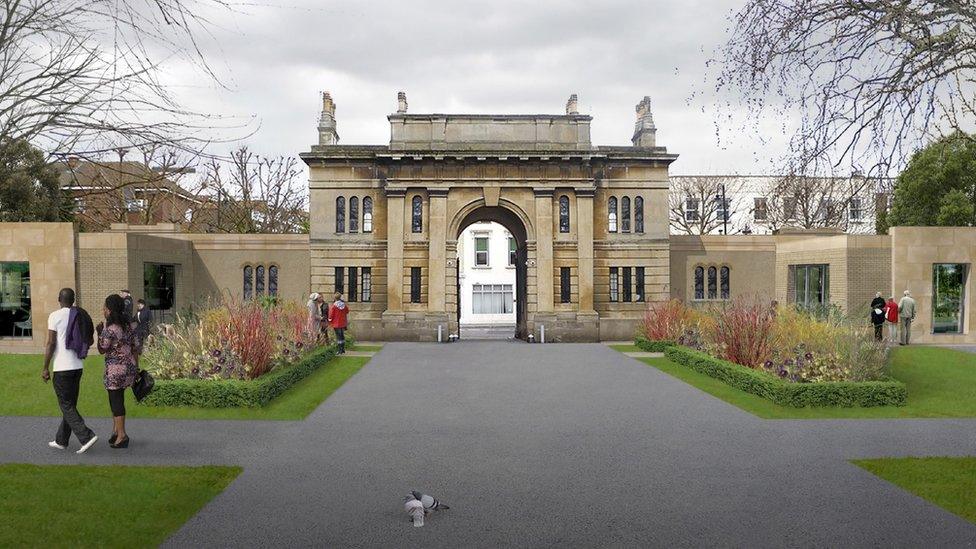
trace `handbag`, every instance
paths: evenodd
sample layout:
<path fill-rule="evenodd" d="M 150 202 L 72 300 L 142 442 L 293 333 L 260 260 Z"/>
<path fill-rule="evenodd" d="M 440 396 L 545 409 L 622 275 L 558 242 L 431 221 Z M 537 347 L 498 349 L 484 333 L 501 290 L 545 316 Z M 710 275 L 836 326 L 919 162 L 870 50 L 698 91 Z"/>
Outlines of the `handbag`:
<path fill-rule="evenodd" d="M 133 393 L 138 401 L 142 401 L 146 396 L 150 394 L 154 386 L 154 380 L 150 373 L 145 370 L 140 370 L 132 387 Z"/>

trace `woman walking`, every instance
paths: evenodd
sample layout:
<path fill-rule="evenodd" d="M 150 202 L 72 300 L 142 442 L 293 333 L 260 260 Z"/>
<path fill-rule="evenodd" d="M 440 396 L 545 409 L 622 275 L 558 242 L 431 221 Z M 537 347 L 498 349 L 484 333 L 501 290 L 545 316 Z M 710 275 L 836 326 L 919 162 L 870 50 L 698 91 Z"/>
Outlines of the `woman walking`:
<path fill-rule="evenodd" d="M 109 441 L 111 448 L 127 448 L 130 440 L 125 429 L 125 410 L 124 399 L 125 389 L 133 385 L 138 374 L 138 358 L 142 351 L 142 343 L 136 331 L 132 329 L 127 317 L 123 298 L 116 294 L 106 297 L 103 311 L 105 322 L 96 326 L 99 353 L 105 355 L 105 366 L 104 383 L 106 388 L 113 417 L 113 434 Z"/>
<path fill-rule="evenodd" d="M 335 332 L 338 349 L 337 354 L 345 354 L 345 345 L 344 332 L 348 323 L 347 317 L 349 309 L 345 301 L 341 299 L 342 295 L 339 291 L 334 294 L 334 301 L 328 311 L 328 322 Z"/>
<path fill-rule="evenodd" d="M 889 298 L 885 305 L 885 316 L 888 328 L 888 335 L 889 343 L 893 345 L 898 342 L 898 305 L 895 301 L 893 296 Z"/>

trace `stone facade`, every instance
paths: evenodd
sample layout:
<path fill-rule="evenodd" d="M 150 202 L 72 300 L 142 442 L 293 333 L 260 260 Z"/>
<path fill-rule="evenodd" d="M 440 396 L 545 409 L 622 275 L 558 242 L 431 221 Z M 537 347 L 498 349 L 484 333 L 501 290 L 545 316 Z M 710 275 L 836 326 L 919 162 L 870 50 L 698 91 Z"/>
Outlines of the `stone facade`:
<path fill-rule="evenodd" d="M 590 141 L 590 117 L 578 114 L 572 97 L 564 115 L 475 115 L 407 114 L 406 97 L 401 94 L 398 112 L 389 116 L 392 137 L 388 145 L 338 145 L 333 102 L 326 94 L 319 143 L 301 156 L 310 168 L 311 238 L 311 288 L 324 292 L 349 285 L 347 279 L 337 284 L 335 273 L 370 269 L 373 290 L 368 303 L 349 295 L 355 309 L 351 329 L 362 338 L 432 340 L 457 331 L 457 238 L 474 221 L 497 221 L 516 237 L 518 247 L 516 316 L 519 336 L 541 338 L 543 329 L 550 341 L 590 341 L 631 336 L 642 314 L 645 303 L 610 301 L 609 269 L 644 269 L 644 288 L 639 293 L 644 300 L 668 297 L 669 246 L 667 216 L 668 166 L 677 158 L 655 143 L 649 98 L 640 103 L 632 147 L 593 146 Z M 625 199 L 631 204 L 642 200 L 643 227 L 608 228 L 608 202 Z M 363 205 L 368 198 L 373 222 L 366 233 Z"/>

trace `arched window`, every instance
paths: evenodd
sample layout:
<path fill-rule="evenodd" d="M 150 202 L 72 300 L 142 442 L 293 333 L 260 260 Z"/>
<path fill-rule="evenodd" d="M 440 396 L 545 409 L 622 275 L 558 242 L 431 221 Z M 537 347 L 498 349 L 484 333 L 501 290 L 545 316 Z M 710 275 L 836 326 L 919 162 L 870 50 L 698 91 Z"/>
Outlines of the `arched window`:
<path fill-rule="evenodd" d="M 253 269 L 250 265 L 246 265 L 243 269 L 243 296 L 245 300 L 252 298 L 253 294 Z"/>
<path fill-rule="evenodd" d="M 613 233 L 617 233 L 617 201 L 616 197 L 610 197 L 608 201 L 608 232 Z"/>
<path fill-rule="evenodd" d="M 565 195 L 560 196 L 558 201 L 559 211 L 559 233 L 569 233 L 570 227 L 569 198 Z"/>
<path fill-rule="evenodd" d="M 708 299 L 717 299 L 717 269 L 713 266 L 708 267 L 708 268 L 708 277 L 707 281 L 708 295 Z"/>
<path fill-rule="evenodd" d="M 694 275 L 694 299 L 699 300 L 704 299 L 704 268 L 700 266 L 695 268 Z"/>
<path fill-rule="evenodd" d="M 265 291 L 265 268 L 262 264 L 255 267 L 255 295 L 260 296 L 264 295 Z"/>
<path fill-rule="evenodd" d="M 349 232 L 352 233 L 358 232 L 359 218 L 359 199 L 354 196 L 349 198 Z"/>
<path fill-rule="evenodd" d="M 423 199 L 418 195 L 413 197 L 412 202 L 412 232 L 417 233 L 421 233 L 423 229 L 422 212 L 423 214 Z"/>
<path fill-rule="evenodd" d="M 278 296 L 278 266 L 274 265 L 270 265 L 268 269 L 268 296 Z"/>
<path fill-rule="evenodd" d="M 341 196 L 336 198 L 336 206 L 335 210 L 336 220 L 336 233 L 345 233 L 345 198 Z"/>
<path fill-rule="evenodd" d="M 726 300 L 730 298 L 730 292 L 729 288 L 730 282 L 729 280 L 730 276 L 730 270 L 728 266 L 722 266 L 720 269 L 720 280 L 719 284 L 720 288 L 720 295 L 721 299 Z"/>
<path fill-rule="evenodd" d="M 642 197 L 639 196 L 634 198 L 634 233 L 644 233 L 644 202 Z"/>
<path fill-rule="evenodd" d="M 621 198 L 621 213 L 620 222 L 621 232 L 630 232 L 630 223 L 631 221 L 630 216 L 631 212 L 630 209 L 631 203 L 629 197 L 626 196 Z"/>
<path fill-rule="evenodd" d="M 372 233 L 372 220 L 373 216 L 372 207 L 372 199 L 367 196 L 362 199 L 363 218 L 362 227 L 362 233 Z"/>

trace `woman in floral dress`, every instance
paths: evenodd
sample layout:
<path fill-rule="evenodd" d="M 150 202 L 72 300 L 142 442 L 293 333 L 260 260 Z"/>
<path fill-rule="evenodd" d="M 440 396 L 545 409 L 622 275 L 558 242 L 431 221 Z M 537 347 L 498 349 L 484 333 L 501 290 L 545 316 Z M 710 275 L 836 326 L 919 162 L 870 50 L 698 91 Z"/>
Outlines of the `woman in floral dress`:
<path fill-rule="evenodd" d="M 136 331 L 132 329 L 127 320 L 123 298 L 114 294 L 106 298 L 103 312 L 106 321 L 97 325 L 99 352 L 105 356 L 105 366 L 104 383 L 108 394 L 114 425 L 113 434 L 109 441 L 112 448 L 128 448 L 129 438 L 125 430 L 125 414 L 124 397 L 125 389 L 133 385 L 138 373 L 138 357 L 142 351 L 142 343 Z"/>

